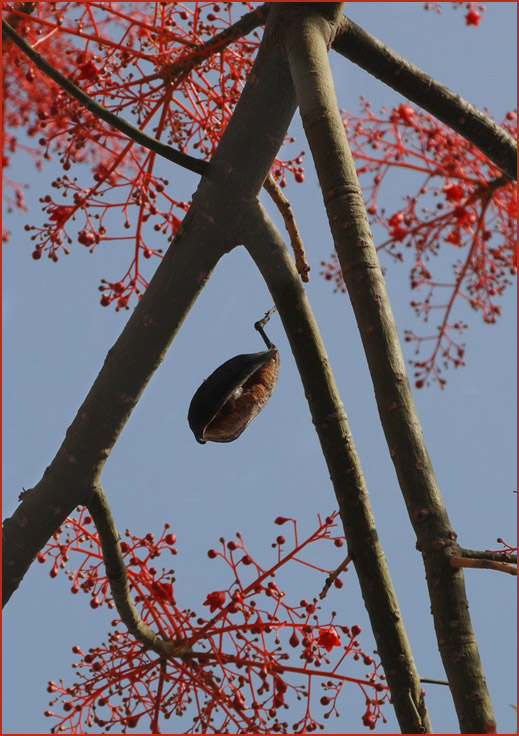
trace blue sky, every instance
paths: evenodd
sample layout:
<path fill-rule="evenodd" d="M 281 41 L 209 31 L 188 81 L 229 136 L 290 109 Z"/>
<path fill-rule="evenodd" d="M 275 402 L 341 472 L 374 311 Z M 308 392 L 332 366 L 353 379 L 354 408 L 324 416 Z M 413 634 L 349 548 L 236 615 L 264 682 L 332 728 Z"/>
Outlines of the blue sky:
<path fill-rule="evenodd" d="M 268 291 L 243 248 L 223 257 L 128 423 L 102 475 L 119 530 L 158 533 L 167 520 L 178 537 L 176 600 L 199 611 L 207 592 L 225 584 L 224 571 L 207 560 L 206 550 L 240 530 L 254 553 L 267 559 L 276 530 L 272 523 L 277 515 L 298 517 L 302 531 L 312 531 L 317 513 L 328 514 L 336 504 L 288 344 L 275 314 L 267 332 L 281 353 L 280 377 L 271 402 L 235 443 L 197 445 L 186 420 L 189 400 L 201 381 L 225 360 L 238 353 L 262 350 L 262 342 L 251 326 L 272 305 Z M 22 225 L 40 221 L 37 201 L 59 169 L 55 162 L 40 176 L 21 157 L 15 168 L 18 179 L 32 182 L 27 198 L 34 208 L 28 216 L 9 218 L 12 239 L 4 247 L 4 517 L 13 513 L 20 490 L 34 486 L 60 446 L 66 430 L 128 316 L 98 306 L 100 278 L 116 279 L 125 267 L 127 255 L 110 246 L 91 255 L 80 245 L 56 264 L 30 259 L 32 248 Z M 494 326 L 483 325 L 476 314 L 470 314 L 465 367 L 449 373 L 445 391 L 435 386 L 416 392 L 418 413 L 442 493 L 461 545 L 472 549 L 497 548 L 496 537 L 515 540 L 515 293 L 511 288 L 503 299 L 503 315 Z M 319 275 L 320 263 L 333 249 L 316 179 L 306 155 L 306 182 L 287 187 L 312 269 L 307 291 L 322 333 L 365 474 L 376 521 L 418 667 L 422 676 L 442 678 L 421 562 L 380 427 L 372 389 L 349 301 L 345 295 L 335 295 Z M 515 105 L 516 3 L 488 3 L 479 28 L 465 28 L 461 11 L 445 7 L 442 14 L 424 13 L 422 3 L 349 3 L 346 9 L 351 18 L 413 62 L 498 120 Z M 73 644 L 86 648 L 104 639 L 112 616 L 104 608 L 92 613 L 86 597 L 69 595 L 66 579 L 50 580 L 47 567 L 34 564 L 4 613 L 4 733 L 46 733 L 51 723 L 41 715 L 48 705 L 47 679 L 72 679 Z M 501 734 L 515 731 L 515 586 L 512 577 L 488 571 L 469 571 L 466 576 L 471 611 Z M 356 113 L 360 94 L 371 100 L 375 109 L 396 104 L 402 99 L 343 58 L 331 55 L 339 105 Z M 340 610 L 344 625 L 361 624 L 366 649 L 374 648 L 353 571 L 330 605 Z M 386 263 L 389 294 L 401 336 L 406 328 L 417 326 L 409 302 L 406 267 Z M 454 733 L 458 728 L 450 699 L 444 688 L 427 686 L 427 699 L 435 733 Z M 354 690 L 345 693 L 334 727 L 343 733 L 360 733 L 362 701 Z M 198 176 L 168 166 L 168 176 L 180 199 L 188 199 L 197 186 Z M 297 115 L 290 131 L 298 138 L 293 150 L 306 148 Z M 310 598 L 321 589 L 305 590 L 306 580 L 286 581 Z M 397 207 L 404 190 L 389 194 L 387 208 Z M 395 720 L 388 710 L 389 722 L 377 731 L 395 733 Z M 264 193 L 261 199 L 280 227 L 279 218 Z"/>

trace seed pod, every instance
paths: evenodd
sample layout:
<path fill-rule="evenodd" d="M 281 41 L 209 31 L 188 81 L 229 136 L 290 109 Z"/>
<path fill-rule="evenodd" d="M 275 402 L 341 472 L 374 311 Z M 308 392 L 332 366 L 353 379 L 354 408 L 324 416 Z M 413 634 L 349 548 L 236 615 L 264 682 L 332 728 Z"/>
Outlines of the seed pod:
<path fill-rule="evenodd" d="M 189 408 L 188 421 L 197 441 L 203 445 L 206 441 L 229 442 L 237 439 L 250 422 L 264 407 L 270 398 L 275 387 L 279 370 L 279 356 L 277 348 L 270 343 L 270 349 L 258 353 L 237 355 L 219 366 L 202 384 L 194 395 Z"/>

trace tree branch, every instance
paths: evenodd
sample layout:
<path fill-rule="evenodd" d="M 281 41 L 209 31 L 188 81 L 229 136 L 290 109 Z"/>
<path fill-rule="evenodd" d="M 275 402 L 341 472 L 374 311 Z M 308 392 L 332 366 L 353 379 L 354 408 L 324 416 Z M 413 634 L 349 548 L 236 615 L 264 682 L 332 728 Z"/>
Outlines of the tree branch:
<path fill-rule="evenodd" d="M 438 488 L 423 438 L 406 372 L 397 332 L 366 213 L 353 159 L 349 148 L 337 103 L 327 55 L 327 45 L 333 37 L 334 28 L 309 6 L 306 13 L 292 11 L 289 3 L 272 7 L 280 30 L 286 29 L 286 48 L 303 123 L 318 175 L 341 267 L 359 328 L 373 383 L 380 417 L 408 511 L 424 561 L 438 643 L 463 733 L 484 733 L 494 726 L 493 712 L 467 607 L 463 573 L 450 567 L 449 558 L 460 551 Z"/>
<path fill-rule="evenodd" d="M 517 554 L 514 554 L 506 552 L 494 552 L 487 550 L 472 550 L 463 548 L 459 550 L 461 555 L 465 558 L 480 559 L 491 560 L 499 562 L 504 562 L 517 565 Z"/>
<path fill-rule="evenodd" d="M 76 506 L 87 503 L 93 487 L 97 487 L 103 467 L 115 443 L 152 375 L 163 359 L 174 337 L 221 256 L 234 247 L 233 226 L 241 203 L 257 195 L 283 141 L 295 108 L 293 88 L 287 66 L 273 51 L 271 44 L 262 44 L 253 68 L 231 119 L 221 139 L 211 162 L 217 181 L 203 178 L 193 198 L 193 203 L 150 283 L 117 341 L 109 352 L 100 373 L 68 430 L 61 448 L 37 485 L 24 494 L 14 514 L 4 522 L 3 545 L 3 605 L 7 603 L 39 551 Z"/>
<path fill-rule="evenodd" d="M 485 569 L 489 569 L 507 573 L 512 575 L 517 576 L 517 567 L 504 561 L 485 558 L 474 558 L 461 553 L 461 555 L 452 555 L 448 563 L 454 568 L 464 568 Z"/>
<path fill-rule="evenodd" d="M 25 2 L 21 3 L 16 3 L 13 9 L 6 18 L 6 21 L 15 31 L 25 20 L 24 16 L 32 14 L 36 6 L 36 2 Z"/>
<path fill-rule="evenodd" d="M 322 590 L 319 596 L 321 600 L 325 598 L 331 586 L 340 573 L 346 570 L 348 565 L 352 562 L 349 553 L 345 559 L 329 576 L 326 580 Z"/>
<path fill-rule="evenodd" d="M 517 179 L 517 144 L 508 133 L 474 106 L 415 66 L 345 16 L 343 16 L 332 44 L 333 49 L 358 65 L 374 76 L 424 109 L 468 140 L 482 152 L 512 180 Z"/>
<path fill-rule="evenodd" d="M 283 218 L 290 240 L 291 247 L 293 251 L 297 270 L 300 275 L 303 282 L 308 282 L 310 267 L 306 259 L 304 247 L 289 200 L 285 197 L 271 173 L 265 179 L 263 186 L 269 194 L 276 205 Z"/>
<path fill-rule="evenodd" d="M 86 505 L 91 515 L 97 530 L 101 545 L 106 573 L 115 605 L 123 623 L 131 634 L 139 641 L 162 657 L 167 657 L 174 649 L 174 643 L 160 638 L 141 619 L 130 595 L 128 580 L 119 542 L 120 537 L 115 525 L 107 499 L 102 488 L 99 484 L 93 491 Z"/>
<path fill-rule="evenodd" d="M 228 246 L 228 236 L 210 223 L 202 206 L 194 204 L 178 231 L 174 244 L 166 253 L 146 291 L 117 341 L 109 352 L 100 372 L 67 432 L 64 441 L 54 459 L 36 486 L 23 494 L 22 501 L 11 518 L 4 522 L 3 543 L 4 547 L 3 604 L 8 601 L 37 553 L 75 507 L 87 503 L 92 488 L 97 486 L 104 465 L 115 443 L 152 375 L 163 359 L 168 347 L 221 255 Z"/>
<path fill-rule="evenodd" d="M 143 132 L 123 119 L 110 112 L 84 92 L 49 63 L 28 44 L 19 35 L 6 21 L 2 19 L 2 35 L 7 37 L 30 59 L 39 70 L 43 72 L 83 106 L 93 114 L 124 134 L 137 143 L 172 162 L 196 173 L 211 176 L 210 163 L 180 152 Z"/>
<path fill-rule="evenodd" d="M 256 28 L 264 24 L 269 12 L 269 4 L 265 3 L 252 11 L 243 15 L 240 19 L 205 42 L 191 47 L 187 58 L 182 58 L 166 66 L 163 75 L 156 74 L 149 77 L 150 80 L 164 76 L 170 79 L 178 80 L 179 76 L 185 77 L 190 71 L 202 61 L 220 51 L 241 37 L 246 35 Z"/>
<path fill-rule="evenodd" d="M 421 677 L 420 680 L 423 683 L 436 684 L 440 685 L 449 686 L 449 683 L 445 680 L 434 679 L 434 678 Z"/>
<path fill-rule="evenodd" d="M 320 335 L 295 267 L 278 232 L 260 205 L 252 206 L 243 222 L 243 241 L 267 283 L 288 337 L 301 378 L 313 421 L 336 495 L 350 555 L 354 564 L 391 695 L 393 706 L 404 733 L 430 733 L 430 725 L 421 690 L 420 683 L 383 552 L 377 533 L 359 460 L 336 385 Z"/>

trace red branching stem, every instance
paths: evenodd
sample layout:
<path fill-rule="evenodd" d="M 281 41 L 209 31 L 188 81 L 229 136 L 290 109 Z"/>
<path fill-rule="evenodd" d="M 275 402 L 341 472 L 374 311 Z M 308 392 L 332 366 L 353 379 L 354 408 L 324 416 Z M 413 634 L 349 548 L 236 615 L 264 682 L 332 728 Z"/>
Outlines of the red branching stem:
<path fill-rule="evenodd" d="M 150 728 L 152 734 L 156 734 L 160 733 L 158 724 L 159 720 L 160 710 L 160 705 L 162 698 L 163 689 L 166 670 L 166 662 L 161 662 L 159 681 L 155 698 L 155 706 Z"/>
<path fill-rule="evenodd" d="M 209 593 L 205 604 L 218 613 L 209 622 L 199 618 L 194 626 L 193 611 L 180 609 L 173 598 L 172 570 L 159 573 L 154 566 L 161 551 L 174 553 L 175 536 L 165 527 L 158 540 L 150 533 L 141 538 L 127 534 L 120 546 L 128 571 L 129 586 L 141 608 L 141 621 L 151 623 L 174 648 L 158 657 L 147 651 L 127 632 L 116 631 L 109 635 L 109 643 L 83 653 L 75 646 L 74 651 L 80 655 L 80 681 L 70 689 L 52 682 L 48 688 L 64 701 L 65 715 L 57 717 L 60 730 L 78 732 L 82 723 L 104 725 L 116 723 L 134 729 L 142 716 L 149 716 L 153 732 L 157 732 L 160 714 L 183 714 L 188 697 L 196 708 L 195 725 L 204 732 L 208 732 L 210 720 L 220 714 L 220 731 L 267 733 L 286 730 L 276 719 L 277 710 L 286 704 L 289 692 L 305 702 L 305 712 L 298 728 L 307 730 L 318 723 L 312 718 L 308 699 L 312 678 L 319 677 L 330 694 L 323 699 L 336 712 L 337 697 L 345 682 L 359 686 L 369 706 L 362 720 L 382 717 L 380 706 L 387 698 L 387 689 L 372 658 L 361 651 L 358 640 L 361 628 L 334 626 L 335 613 L 327 623 L 318 623 L 316 601 L 310 604 L 305 600 L 294 606 L 272 580 L 266 581 L 283 564 L 307 564 L 300 556 L 304 547 L 320 540 L 335 543 L 343 539 L 334 536 L 335 512 L 319 522 L 317 529 L 302 542 L 297 541 L 297 527 L 293 519 L 277 518 L 276 523 L 292 522 L 297 545 L 289 553 L 279 554 L 286 541 L 280 534 L 276 540 L 276 563 L 265 569 L 251 559 L 240 534 L 237 542 L 221 540 L 222 553 L 210 550 L 209 558 L 221 557 L 231 570 L 233 582 L 228 589 Z M 40 559 L 53 558 L 52 577 L 65 566 L 71 552 L 84 546 L 80 567 L 95 607 L 111 604 L 99 557 L 99 541 L 91 526 L 92 520 L 83 510 L 77 520 L 67 520 L 65 541 L 57 535 Z M 362 660 L 372 671 L 363 679 L 342 672 L 346 656 Z M 300 649 L 303 664 L 291 662 L 282 645 L 287 639 L 290 648 Z M 115 691 L 124 694 L 124 713 L 113 701 Z M 252 583 L 243 584 L 239 577 L 247 569 L 254 574 Z M 98 714 L 106 706 L 111 714 L 108 721 Z M 266 608 L 258 606 L 260 596 L 265 596 Z M 86 561 L 90 555 L 96 564 L 90 566 Z M 301 678 L 308 683 L 306 687 L 293 678 Z M 80 573 L 66 573 L 71 577 Z"/>
<path fill-rule="evenodd" d="M 383 228 L 389 234 L 376 248 L 396 261 L 404 261 L 405 248 L 411 249 L 414 261 L 410 273 L 411 289 L 426 288 L 425 295 L 410 302 L 416 313 L 426 322 L 433 311 L 442 310 L 442 318 L 434 335 L 420 336 L 406 330 L 406 341 L 417 344 L 416 355 L 424 342 L 432 344 L 430 356 L 424 360 L 414 359 L 416 387 L 425 386 L 430 376 L 443 387 L 446 379 L 441 376 L 440 362 L 446 367 L 463 365 L 464 346 L 454 340 L 451 333 L 461 334 L 468 326 L 453 319 L 453 312 L 460 299 L 468 302 L 470 306 L 481 313 L 485 322 L 492 323 L 500 313 L 500 306 L 495 303 L 515 274 L 516 188 L 477 148 L 445 126 L 408 104 L 402 104 L 378 117 L 371 112 L 369 103 L 364 102 L 364 117 L 345 116 L 344 122 L 350 129 L 353 156 L 362 164 L 357 171 L 361 176 L 372 175 L 372 183 L 364 188 L 368 212 L 374 224 Z M 414 196 L 406 197 L 401 209 L 388 216 L 382 205 L 382 186 L 392 169 L 423 175 Z M 330 262 L 322 262 L 324 278 L 335 281 L 335 291 L 345 291 L 344 283 L 336 257 L 332 256 Z M 455 276 L 452 282 L 434 276 L 432 259 L 441 254 L 443 258 L 435 260 L 435 270 L 444 270 L 442 263 L 450 257 Z M 514 135 L 516 128 L 516 113 L 510 111 L 501 125 L 508 135 Z M 433 299 L 443 289 L 450 289 L 449 299 L 435 303 Z M 467 256 L 462 260 L 458 258 L 458 251 L 467 248 Z"/>
<path fill-rule="evenodd" d="M 490 194 L 485 198 L 478 222 L 476 230 L 473 236 L 472 243 L 464 264 L 457 278 L 453 289 L 445 310 L 443 319 L 439 329 L 439 335 L 445 334 L 449 321 L 452 309 L 456 299 L 459 296 L 461 285 L 465 279 L 467 272 L 473 261 L 474 255 L 479 246 L 479 241 L 478 236 L 483 227 L 486 209 L 490 200 Z M 438 352 L 440 348 L 440 340 L 437 340 L 434 350 L 429 360 L 431 364 L 435 365 Z"/>

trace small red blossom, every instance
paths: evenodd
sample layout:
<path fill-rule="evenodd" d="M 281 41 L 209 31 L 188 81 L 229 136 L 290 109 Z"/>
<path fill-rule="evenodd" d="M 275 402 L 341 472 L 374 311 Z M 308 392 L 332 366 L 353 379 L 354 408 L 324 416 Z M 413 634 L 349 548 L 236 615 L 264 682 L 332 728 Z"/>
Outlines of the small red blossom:
<path fill-rule="evenodd" d="M 78 241 L 79 243 L 88 247 L 92 246 L 96 241 L 96 237 L 94 233 L 90 231 L 85 230 L 81 230 L 78 234 Z"/>
<path fill-rule="evenodd" d="M 99 75 L 99 69 L 91 59 L 79 67 L 79 72 L 78 79 L 80 80 L 85 79 L 89 80 L 94 79 Z"/>
<path fill-rule="evenodd" d="M 325 648 L 329 652 L 336 646 L 340 646 L 341 642 L 336 630 L 334 628 L 330 628 L 323 631 L 319 634 L 318 641 L 319 645 Z"/>
<path fill-rule="evenodd" d="M 465 16 L 466 26 L 474 25 L 472 26 L 478 26 L 481 18 L 481 14 L 474 9 L 470 9 Z"/>
<path fill-rule="evenodd" d="M 207 598 L 203 605 L 208 607 L 209 605 L 210 613 L 212 613 L 218 609 L 221 609 L 225 603 L 226 593 L 225 591 L 215 591 L 208 594 Z"/>
<path fill-rule="evenodd" d="M 404 121 L 409 124 L 411 123 L 415 115 L 415 109 L 411 105 L 407 104 L 402 104 L 394 109 L 390 118 L 392 122 L 396 122 L 400 120 Z"/>
<path fill-rule="evenodd" d="M 72 206 L 57 205 L 53 205 L 48 209 L 49 213 L 49 220 L 55 222 L 61 228 L 66 221 L 73 213 L 75 208 Z"/>
<path fill-rule="evenodd" d="M 155 597 L 159 600 L 163 600 L 170 601 L 174 602 L 173 593 L 173 585 L 169 583 L 152 582 L 151 589 Z"/>
<path fill-rule="evenodd" d="M 275 519 L 274 523 L 278 525 L 282 525 L 291 520 L 290 518 L 280 516 Z"/>
<path fill-rule="evenodd" d="M 456 184 L 450 183 L 443 186 L 443 191 L 445 195 L 447 201 L 459 201 L 464 195 L 464 191 L 462 187 Z"/>
<path fill-rule="evenodd" d="M 297 647 L 299 643 L 300 639 L 295 630 L 294 630 L 289 640 L 289 644 L 293 647 Z"/>

